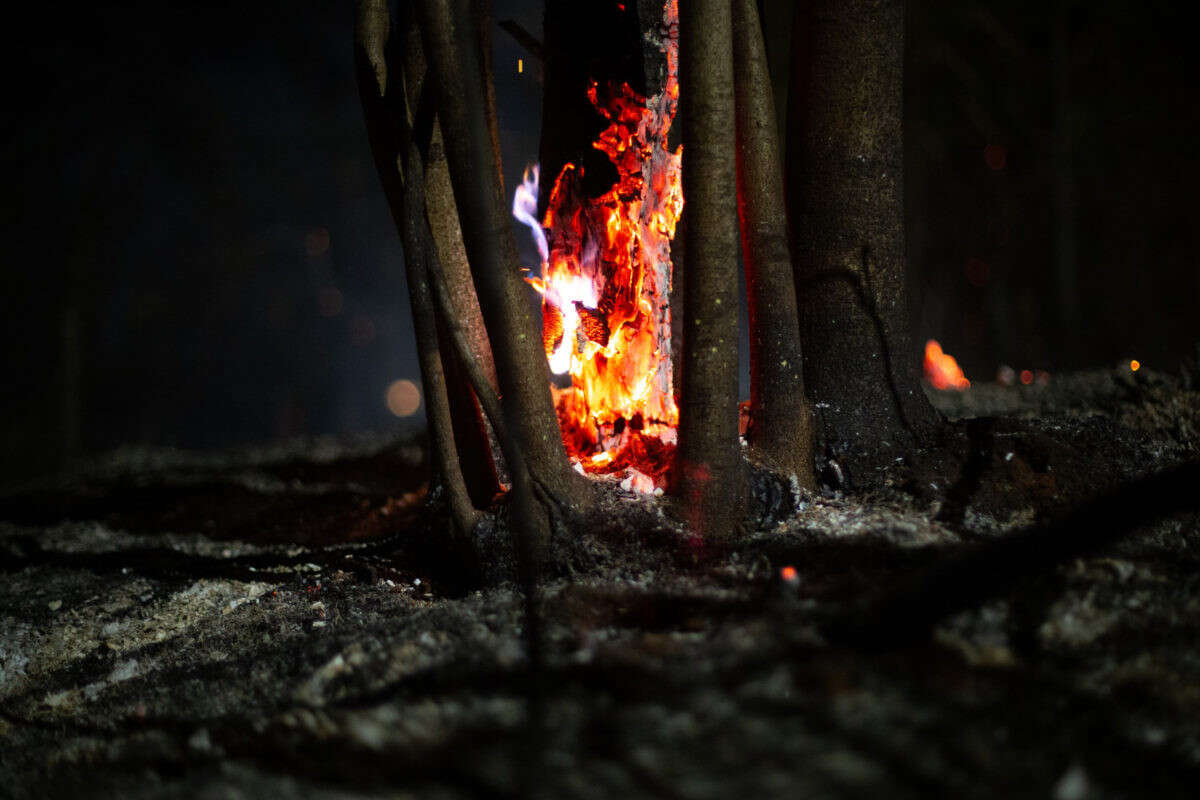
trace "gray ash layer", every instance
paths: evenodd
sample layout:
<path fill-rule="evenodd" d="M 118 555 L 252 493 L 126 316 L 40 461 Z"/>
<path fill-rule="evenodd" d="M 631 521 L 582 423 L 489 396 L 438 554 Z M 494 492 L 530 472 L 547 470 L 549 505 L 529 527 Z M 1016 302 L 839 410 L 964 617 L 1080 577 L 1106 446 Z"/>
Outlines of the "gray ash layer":
<path fill-rule="evenodd" d="M 261 797 L 304 798 L 520 796 L 533 783 L 548 797 L 1055 797 L 1193 796 L 1200 773 L 1200 537 L 1195 513 L 1136 529 L 1105 550 L 1038 571 L 993 600 L 940 620 L 931 636 L 888 649 L 837 642 L 827 635 L 829 620 L 962 547 L 998 540 L 1156 469 L 1196 459 L 1200 396 L 1170 378 L 1113 373 L 1068 376 L 1039 389 L 983 387 L 935 401 L 962 422 L 938 453 L 895 467 L 871 494 L 803 496 L 793 516 L 749 533 L 727 553 L 700 549 L 650 499 L 611 489 L 594 525 L 558 542 L 538 600 L 544 627 L 543 731 L 530 734 L 521 596 L 505 581 L 503 520 L 482 536 L 498 553 L 491 580 L 473 585 L 436 545 L 439 518 L 423 513 L 420 453 L 410 444 L 327 446 L 313 459 L 300 448 L 198 458 L 143 453 L 105 460 L 59 486 L 27 487 L 0 500 L 0 797 Z"/>

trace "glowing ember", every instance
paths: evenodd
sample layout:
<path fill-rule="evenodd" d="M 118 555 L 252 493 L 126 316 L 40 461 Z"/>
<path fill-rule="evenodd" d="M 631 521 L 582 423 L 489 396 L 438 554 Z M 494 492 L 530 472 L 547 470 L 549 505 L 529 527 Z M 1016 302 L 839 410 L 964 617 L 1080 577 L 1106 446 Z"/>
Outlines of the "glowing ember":
<path fill-rule="evenodd" d="M 784 581 L 790 583 L 794 582 L 798 580 L 798 574 L 797 569 L 793 566 L 790 565 L 780 568 L 780 578 Z"/>
<path fill-rule="evenodd" d="M 607 154 L 620 176 L 608 192 L 595 199 L 584 196 L 581 186 L 583 169 L 567 163 L 555 181 L 542 225 L 536 221 L 539 169 L 531 166 L 514 197 L 513 214 L 533 232 L 542 261 L 540 276 L 527 279 L 543 297 L 543 340 L 552 373 L 571 375 L 572 387 L 555 392 L 566 449 L 589 471 L 613 472 L 635 466 L 660 478 L 669 458 L 678 419 L 672 388 L 669 297 L 671 278 L 670 244 L 683 203 L 680 178 L 680 150 L 668 151 L 667 136 L 678 102 L 676 1 L 669 1 L 664 12 L 667 79 L 663 93 L 644 99 L 627 85 L 602 87 L 593 82 L 588 93 L 593 106 L 611 123 L 592 145 Z"/>
<path fill-rule="evenodd" d="M 1139 370 L 1141 366 L 1140 362 L 1135 359 L 1130 361 L 1129 367 L 1132 372 L 1135 372 Z"/>
<path fill-rule="evenodd" d="M 966 377 L 954 358 L 943 351 L 939 343 L 935 340 L 930 340 L 926 342 L 924 365 L 925 377 L 933 387 L 943 390 L 947 389 L 962 390 L 970 387 L 970 382 Z"/>

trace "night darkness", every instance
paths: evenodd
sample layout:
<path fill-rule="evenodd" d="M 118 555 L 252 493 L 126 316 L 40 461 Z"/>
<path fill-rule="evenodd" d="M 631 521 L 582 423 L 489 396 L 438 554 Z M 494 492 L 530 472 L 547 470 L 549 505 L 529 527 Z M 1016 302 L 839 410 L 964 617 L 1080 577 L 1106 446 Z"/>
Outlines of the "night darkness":
<path fill-rule="evenodd" d="M 14 111 L 4 132 L 5 173 L 16 176 L 7 211 L 4 474 L 11 481 L 56 468 L 70 458 L 128 444 L 206 448 L 299 435 L 384 430 L 406 425 L 385 407 L 385 390 L 394 379 L 418 379 L 399 244 L 370 159 L 353 73 L 350 11 L 335 4 L 259 4 L 86 8 L 37 26 L 44 33 L 17 48 Z M 936 336 L 975 381 L 990 381 L 1001 364 L 1052 372 L 1133 358 L 1171 372 L 1196 355 L 1200 296 L 1194 192 L 1200 136 L 1191 71 L 1191 45 L 1171 3 L 947 3 L 916 0 L 909 5 L 906 101 L 907 221 L 916 341 Z M 509 192 L 525 163 L 536 158 L 540 115 L 540 70 L 506 33 L 493 36 L 503 156 Z M 513 18 L 540 36 L 540 4 L 498 1 L 495 19 Z M 523 257 L 532 260 L 528 238 L 518 232 Z"/>
<path fill-rule="evenodd" d="M 1200 413 L 1200 132 L 1192 26 L 1166 0 L 362 0 L 305 4 L 264 2 L 54 6 L 9 29 L 7 115 L 0 129 L 7 193 L 0 477 L 0 798 L 689 798 L 1190 798 L 1200 783 Z M 542 157 L 543 231 L 508 214 L 525 167 Z M 476 24 L 490 5 L 494 116 Z"/>

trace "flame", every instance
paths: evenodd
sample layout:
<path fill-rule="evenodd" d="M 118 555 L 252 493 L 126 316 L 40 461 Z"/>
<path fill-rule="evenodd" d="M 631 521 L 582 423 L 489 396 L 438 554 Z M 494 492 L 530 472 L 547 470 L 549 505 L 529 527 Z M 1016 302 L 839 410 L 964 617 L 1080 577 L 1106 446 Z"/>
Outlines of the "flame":
<path fill-rule="evenodd" d="M 513 216 L 531 229 L 541 257 L 540 275 L 526 278 L 543 298 L 543 339 L 551 372 L 571 375 L 571 387 L 556 391 L 558 414 L 568 452 L 589 471 L 612 471 L 633 467 L 660 477 L 670 459 L 662 456 L 674 443 L 678 415 L 672 387 L 669 296 L 671 280 L 670 246 L 683 204 L 680 174 L 681 148 L 669 151 L 666 140 L 678 103 L 677 0 L 668 0 L 664 12 L 667 81 L 662 93 L 646 99 L 624 84 L 617 88 L 592 83 L 587 93 L 595 109 L 611 123 L 593 144 L 616 165 L 619 180 L 600 198 L 587 198 L 581 190 L 582 169 L 568 162 L 553 183 L 544 220 L 538 225 L 536 214 L 539 186 L 538 166 L 529 167 L 514 196 Z"/>
<path fill-rule="evenodd" d="M 966 377 L 954 358 L 944 352 L 937 341 L 932 339 L 926 342 L 924 365 L 925 376 L 931 385 L 938 389 L 947 389 L 962 390 L 970 387 L 970 381 Z"/>

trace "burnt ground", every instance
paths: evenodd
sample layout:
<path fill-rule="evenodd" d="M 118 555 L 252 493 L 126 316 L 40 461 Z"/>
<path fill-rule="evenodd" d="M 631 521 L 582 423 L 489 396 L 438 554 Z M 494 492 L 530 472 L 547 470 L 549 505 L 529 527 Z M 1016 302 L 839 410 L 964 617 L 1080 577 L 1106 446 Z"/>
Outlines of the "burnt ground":
<path fill-rule="evenodd" d="M 1054 797 L 1195 796 L 1200 774 L 1200 531 L 1192 511 L 1149 523 L 1153 511 L 1198 502 L 1188 485 L 1128 490 L 1070 527 L 1053 527 L 1067 513 L 1157 470 L 1199 459 L 1200 393 L 1172 377 L 1125 371 L 1060 376 L 1045 387 L 983 387 L 934 399 L 956 421 L 937 448 L 887 470 L 869 495 L 776 496 L 786 519 L 765 520 L 726 551 L 699 546 L 650 500 L 605 487 L 602 512 L 573 533 L 560 532 L 538 596 L 543 638 L 538 679 L 530 681 L 520 596 L 510 583 L 504 522 L 478 534 L 487 556 L 481 574 L 450 557 L 434 497 L 426 497 L 422 448 L 408 441 L 297 442 L 273 448 L 207 455 L 137 451 L 116 452 L 59 483 L 9 490 L 0 505 L 0 797 L 412 797 L 526 796 L 536 788 L 549 797 Z M 985 585 L 991 589 L 943 614 L 924 595 Z M 930 582 L 949 558 L 963 581 Z M 1068 533 L 1076 544 L 1064 550 L 1045 538 Z"/>

